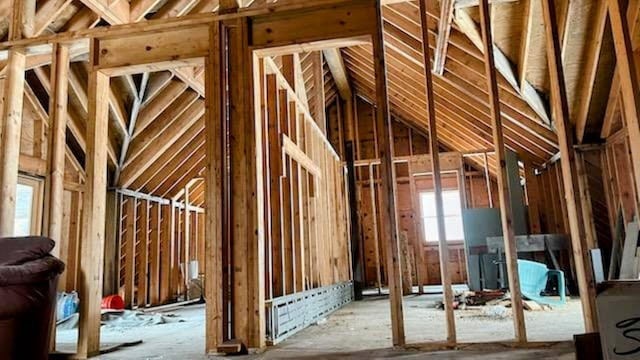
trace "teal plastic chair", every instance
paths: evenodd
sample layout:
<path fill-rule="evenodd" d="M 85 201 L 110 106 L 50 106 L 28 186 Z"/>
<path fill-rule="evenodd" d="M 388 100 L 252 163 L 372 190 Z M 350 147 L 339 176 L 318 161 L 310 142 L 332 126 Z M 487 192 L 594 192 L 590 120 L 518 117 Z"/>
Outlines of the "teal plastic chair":
<path fill-rule="evenodd" d="M 518 259 L 518 271 L 522 296 L 526 298 L 542 304 L 555 305 L 561 305 L 566 303 L 565 290 L 565 282 L 564 273 L 559 270 L 549 270 L 546 265 L 541 263 Z M 551 276 L 557 276 L 558 290 L 560 297 L 559 301 L 546 298 L 540 295 L 545 289 L 548 281 Z"/>

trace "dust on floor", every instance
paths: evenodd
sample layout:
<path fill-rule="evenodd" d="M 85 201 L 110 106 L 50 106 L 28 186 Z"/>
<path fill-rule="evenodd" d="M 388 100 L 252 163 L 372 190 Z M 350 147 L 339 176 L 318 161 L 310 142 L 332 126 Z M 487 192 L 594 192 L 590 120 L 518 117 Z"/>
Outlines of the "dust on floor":
<path fill-rule="evenodd" d="M 557 345 L 548 349 L 520 350 L 497 348 L 482 351 L 472 350 L 427 353 L 404 349 L 392 349 L 388 298 L 382 297 L 369 297 L 364 301 L 354 302 L 337 311 L 319 324 L 310 327 L 262 353 L 250 355 L 238 359 L 378 359 L 389 358 L 412 359 L 424 358 L 435 359 L 573 359 L 573 351 L 569 345 Z M 150 326 L 134 329 L 102 329 L 102 342 L 114 343 L 142 340 L 142 344 L 101 355 L 98 359 L 210 359 L 219 357 L 204 355 L 204 305 L 195 305 L 172 311 L 186 321 L 174 323 Z M 560 341 L 571 340 L 573 334 L 584 332 L 579 300 L 570 300 L 567 305 L 547 311 L 525 313 L 529 338 L 533 341 Z M 433 298 L 426 296 L 407 296 L 404 300 L 404 314 L 407 342 L 414 343 L 445 340 L 444 311 L 433 309 Z M 513 325 L 510 317 L 503 318 L 487 316 L 478 309 L 455 311 L 459 342 L 476 342 L 503 341 L 513 339 Z M 76 331 L 59 331 L 58 342 L 71 343 L 76 340 Z"/>

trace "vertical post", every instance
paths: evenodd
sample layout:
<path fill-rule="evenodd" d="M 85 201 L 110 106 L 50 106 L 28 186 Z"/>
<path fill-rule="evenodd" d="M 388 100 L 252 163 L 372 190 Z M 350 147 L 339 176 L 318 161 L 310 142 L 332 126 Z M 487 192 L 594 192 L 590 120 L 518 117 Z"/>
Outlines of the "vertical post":
<path fill-rule="evenodd" d="M 489 169 L 489 165 L 488 156 L 487 152 L 484 152 L 483 156 L 485 177 L 487 190 L 488 202 L 489 208 L 493 208 L 493 200 L 492 187 Z"/>
<path fill-rule="evenodd" d="M 399 241 L 397 231 L 395 181 L 395 173 L 392 161 L 393 155 L 391 124 L 388 101 L 386 67 L 384 46 L 383 23 L 381 5 L 379 0 L 376 3 L 376 29 L 373 35 L 373 50 L 377 105 L 375 129 L 377 130 L 379 145 L 377 154 L 381 161 L 380 170 L 381 193 L 380 200 L 380 220 L 384 223 L 382 236 L 387 250 L 387 264 L 388 282 L 391 311 L 392 342 L 394 346 L 401 346 L 405 344 L 402 291 L 402 278 L 400 266 Z"/>
<path fill-rule="evenodd" d="M 0 237 L 14 236 L 14 230 L 16 199 L 16 191 L 18 178 L 19 158 L 22 120 L 24 85 L 25 80 L 24 76 L 26 59 L 23 49 L 10 49 L 7 66 L 7 76 L 5 80 L 2 130 L 0 134 L 0 157 L 2 161 L 0 167 L 0 211 Z"/>
<path fill-rule="evenodd" d="M 148 278 L 148 255 L 149 233 L 149 202 L 145 199 L 141 199 L 139 202 L 139 221 L 140 237 L 138 243 L 138 256 L 137 269 L 138 273 L 137 296 L 137 304 L 138 308 L 143 308 L 147 304 Z"/>
<path fill-rule="evenodd" d="M 526 190 L 528 202 L 529 232 L 533 234 L 540 234 L 541 232 L 539 201 L 540 201 L 538 182 L 537 178 L 534 172 L 533 163 L 529 160 L 525 158 L 524 166 Z"/>
<path fill-rule="evenodd" d="M 149 274 L 149 301 L 151 305 L 157 305 L 160 301 L 160 248 L 161 244 L 160 235 L 160 213 L 161 207 L 160 203 L 155 202 L 151 204 L 149 225 L 150 229 L 150 251 L 149 255 L 150 259 Z"/>
<path fill-rule="evenodd" d="M 255 102 L 260 99 L 254 89 L 254 68 L 258 60 L 253 55 L 248 46 L 248 19 L 241 18 L 220 22 L 221 27 L 213 31 L 213 51 L 207 65 L 207 82 L 208 94 L 218 94 L 220 98 L 207 99 L 209 117 L 207 121 L 208 174 L 207 199 L 209 206 L 219 200 L 220 191 L 232 194 L 228 200 L 222 199 L 223 209 L 213 208 L 213 216 L 207 223 L 209 228 L 217 238 L 215 212 L 222 211 L 222 221 L 230 224 L 225 228 L 220 223 L 224 235 L 226 231 L 230 239 L 230 261 L 234 271 L 231 275 L 231 322 L 232 337 L 250 348 L 261 348 L 265 346 L 264 278 L 260 275 L 264 268 L 264 230 L 262 176 L 261 118 L 259 113 L 254 113 Z M 222 172 L 226 181 L 217 182 L 215 170 Z M 215 271 L 208 270 L 212 278 L 217 282 Z M 219 292 L 220 288 L 209 288 L 206 290 Z M 229 164 L 224 166 L 224 158 L 229 158 Z"/>
<path fill-rule="evenodd" d="M 447 331 L 447 342 L 451 344 L 456 344 L 456 336 L 455 319 L 453 311 L 453 301 L 454 299 L 450 275 L 448 270 L 449 258 L 449 253 L 444 218 L 444 212 L 442 194 L 442 185 L 440 169 L 439 147 L 436 122 L 436 118 L 434 96 L 432 79 L 428 29 L 426 0 L 420 0 L 420 14 L 422 33 L 424 66 L 427 109 L 429 119 L 428 136 L 430 155 L 432 165 L 434 190 L 438 228 L 439 256 L 441 277 L 442 281 Z M 460 191 L 463 191 L 462 186 Z"/>
<path fill-rule="evenodd" d="M 105 210 L 107 179 L 107 149 L 108 115 L 109 107 L 108 102 L 109 78 L 106 74 L 92 69 L 89 74 L 88 99 L 88 120 L 86 136 L 86 179 L 83 203 L 83 233 L 81 246 L 80 267 L 79 295 L 82 300 L 80 307 L 80 318 L 78 344 L 78 357 L 85 358 L 99 353 L 100 337 L 100 313 L 102 293 L 105 220 Z M 92 43 L 90 55 L 94 53 L 96 44 Z"/>
<path fill-rule="evenodd" d="M 353 120 L 354 105 L 352 97 L 345 99 L 345 106 L 343 107 L 344 115 L 342 118 L 345 123 L 342 127 L 345 133 L 344 140 L 345 158 L 347 169 L 346 173 L 347 181 L 347 190 L 349 209 L 349 215 L 350 231 L 352 263 L 351 262 L 353 285 L 354 283 L 354 296 L 356 300 L 361 300 L 364 283 L 364 262 L 362 250 L 362 240 L 360 236 L 356 180 L 355 165 L 355 152 L 354 143 Z"/>
<path fill-rule="evenodd" d="M 628 22 L 619 0 L 607 0 L 609 16 L 614 42 L 619 76 L 621 87 L 624 116 L 628 133 L 630 150 L 633 166 L 633 173 L 635 181 L 636 194 L 640 194 L 640 125 L 639 121 L 640 115 L 640 87 L 638 83 L 638 78 L 634 52 L 631 41 L 631 34 Z"/>
<path fill-rule="evenodd" d="M 106 202 L 105 245 L 104 277 L 103 294 L 114 294 L 118 293 L 119 283 L 118 271 L 119 265 L 119 239 L 121 219 L 121 202 L 120 204 L 121 194 L 111 189 L 107 194 Z"/>
<path fill-rule="evenodd" d="M 526 342 L 526 331 L 518 271 L 516 245 L 512 220 L 512 210 L 508 197 L 509 191 L 506 167 L 505 152 L 499 99 L 493 50 L 493 42 L 491 33 L 488 0 L 481 0 L 479 5 L 482 37 L 484 44 L 485 67 L 491 114 L 496 159 L 498 166 L 498 189 L 504 240 L 505 244 L 505 253 L 509 284 L 511 294 L 515 335 L 516 341 L 522 343 Z"/>
<path fill-rule="evenodd" d="M 190 246 L 192 238 L 191 235 L 191 211 L 189 210 L 190 198 L 190 185 L 188 184 L 185 188 L 184 196 L 185 200 L 184 202 L 185 206 L 183 223 L 184 253 L 184 276 L 185 288 L 188 294 L 188 289 L 190 281 L 191 276 L 189 266 L 191 255 L 191 246 Z"/>
<path fill-rule="evenodd" d="M 211 52 L 205 59 L 205 137 L 207 166 L 205 180 L 206 201 L 205 258 L 205 284 L 206 310 L 205 349 L 206 353 L 217 352 L 217 347 L 224 341 L 223 318 L 223 261 L 222 248 L 223 239 L 228 230 L 224 228 L 223 211 L 225 197 L 223 191 L 225 176 L 226 120 L 224 116 L 222 87 L 224 42 L 223 28 L 221 23 L 215 22 L 210 28 L 210 43 Z"/>
<path fill-rule="evenodd" d="M 47 216 L 48 222 L 47 235 L 57 242 L 61 240 L 63 221 L 63 206 L 65 155 L 65 140 L 68 92 L 69 51 L 67 46 L 54 43 L 51 68 L 51 91 L 49 111 L 48 169 L 47 194 Z"/>
<path fill-rule="evenodd" d="M 125 252 L 124 275 L 124 295 L 123 297 L 125 308 L 131 308 L 133 304 L 134 294 L 135 262 L 135 248 L 137 228 L 136 222 L 137 214 L 137 199 L 133 197 L 128 197 L 125 207 L 126 216 L 125 235 Z"/>
<path fill-rule="evenodd" d="M 588 250 L 583 242 L 585 235 L 580 218 L 580 200 L 577 196 L 579 192 L 574 149 L 574 132 L 569 121 L 569 114 L 561 55 L 561 50 L 557 23 L 555 1 L 551 0 L 543 0 L 542 5 L 546 34 L 547 57 L 550 71 L 551 97 L 552 111 L 555 118 L 555 124 L 557 132 L 561 159 L 560 163 L 564 188 L 569 227 L 572 243 L 573 254 L 585 325 L 585 331 L 590 332 L 597 331 L 597 316 L 595 306 L 595 288 L 589 262 Z M 621 78 L 632 75 L 621 71 Z M 609 2 L 610 7 L 614 2 Z M 634 118 L 638 113 L 634 113 Z"/>

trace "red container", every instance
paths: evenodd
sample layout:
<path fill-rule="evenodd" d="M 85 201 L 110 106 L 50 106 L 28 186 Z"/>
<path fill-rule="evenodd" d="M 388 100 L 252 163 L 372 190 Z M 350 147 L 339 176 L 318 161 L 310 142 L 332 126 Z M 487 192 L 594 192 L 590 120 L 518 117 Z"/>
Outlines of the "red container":
<path fill-rule="evenodd" d="M 102 299 L 101 308 L 104 309 L 108 309 L 123 310 L 124 308 L 124 302 L 121 296 L 117 295 L 111 295 Z"/>

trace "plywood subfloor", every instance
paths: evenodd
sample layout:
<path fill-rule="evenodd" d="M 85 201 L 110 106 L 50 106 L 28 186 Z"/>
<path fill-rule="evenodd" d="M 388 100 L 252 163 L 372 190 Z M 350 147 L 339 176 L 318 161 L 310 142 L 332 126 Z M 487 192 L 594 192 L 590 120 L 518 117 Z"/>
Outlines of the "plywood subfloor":
<path fill-rule="evenodd" d="M 390 335 L 389 304 L 385 297 L 368 297 L 365 301 L 355 302 L 337 311 L 319 324 L 310 327 L 263 353 L 246 356 L 238 359 L 378 359 L 383 358 L 412 359 L 425 358 L 426 354 L 431 359 L 573 359 L 573 353 L 570 345 L 563 344 L 544 349 L 528 350 L 514 350 L 500 347 L 484 350 L 447 351 L 434 353 L 417 352 L 416 350 L 392 349 Z M 198 305 L 184 308 L 173 312 L 181 316 L 185 322 L 152 326 L 135 329 L 103 329 L 102 342 L 120 342 L 135 339 L 143 340 L 142 344 L 100 356 L 99 359 L 212 359 L 203 355 L 204 343 L 204 306 Z M 547 312 L 526 312 L 530 340 L 539 341 L 559 341 L 570 340 L 573 334 L 583 332 L 579 300 L 571 300 L 567 306 Z M 408 342 L 438 341 L 444 339 L 444 312 L 433 308 L 433 301 L 438 299 L 437 295 L 405 297 L 405 322 Z M 484 317 L 475 311 L 455 311 L 460 341 L 469 342 L 504 341 L 513 337 L 513 327 L 510 319 L 493 319 Z M 76 336 L 74 331 L 64 331 L 59 333 L 59 342 L 70 342 Z"/>

